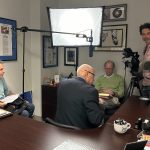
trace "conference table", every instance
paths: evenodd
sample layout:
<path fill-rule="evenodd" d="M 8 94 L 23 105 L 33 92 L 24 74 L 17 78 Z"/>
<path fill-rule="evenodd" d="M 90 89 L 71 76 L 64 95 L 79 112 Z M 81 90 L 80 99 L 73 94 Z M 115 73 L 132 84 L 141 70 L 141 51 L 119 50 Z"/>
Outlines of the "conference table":
<path fill-rule="evenodd" d="M 13 115 L 13 116 L 5 118 L 0 120 L 0 149 L 3 150 L 52 150 L 56 147 L 61 144 L 65 141 L 70 140 L 77 144 L 81 145 L 85 145 L 96 150 L 122 150 L 127 142 L 136 141 L 137 139 L 137 135 L 139 131 L 133 129 L 127 130 L 129 131 L 124 134 L 119 134 L 114 131 L 113 127 L 114 126 L 110 124 L 106 124 L 99 128 L 92 129 L 86 130 L 78 130 L 66 129 L 53 126 L 52 125 L 41 122 L 36 121 L 32 119 L 26 118 L 20 117 L 22 116 Z"/>
<path fill-rule="evenodd" d="M 133 97 L 125 102 L 119 109 L 102 127 L 93 129 L 75 130 L 56 127 L 52 125 L 42 122 L 37 121 L 29 118 L 25 118 L 21 116 L 15 115 L 1 119 L 0 120 L 0 149 L 5 150 L 52 150 L 64 142 L 69 140 L 78 145 L 84 145 L 90 148 L 97 150 L 123 150 L 126 143 L 130 142 L 137 141 L 137 136 L 140 131 L 133 128 L 129 129 L 125 134 L 120 134 L 115 132 L 113 128 L 113 120 L 119 117 L 123 118 L 122 117 L 128 121 L 133 125 L 135 120 L 141 115 L 143 117 L 148 117 L 146 113 L 149 113 L 149 106 L 142 102 L 137 101 L 137 98 Z M 132 107 L 136 102 L 136 108 L 132 108 Z M 131 120 L 134 119 L 134 121 Z"/>
<path fill-rule="evenodd" d="M 128 100 L 123 103 L 119 109 L 111 116 L 107 122 L 108 123 L 113 124 L 114 120 L 118 119 L 119 118 L 123 119 L 130 123 L 131 123 L 131 127 L 134 128 L 135 126 L 135 124 L 139 117 L 140 118 L 145 119 L 150 118 L 150 102 L 146 101 L 144 101 L 140 100 L 138 96 L 130 96 Z"/>

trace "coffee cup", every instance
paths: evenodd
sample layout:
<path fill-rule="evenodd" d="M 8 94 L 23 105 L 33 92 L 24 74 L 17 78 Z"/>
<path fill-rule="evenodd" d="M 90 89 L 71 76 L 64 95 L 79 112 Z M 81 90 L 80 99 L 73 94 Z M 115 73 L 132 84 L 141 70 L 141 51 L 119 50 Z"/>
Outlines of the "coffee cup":
<path fill-rule="evenodd" d="M 116 132 L 121 134 L 126 132 L 127 130 L 131 128 L 131 124 L 122 119 L 118 120 L 115 120 L 114 123 L 114 129 Z"/>

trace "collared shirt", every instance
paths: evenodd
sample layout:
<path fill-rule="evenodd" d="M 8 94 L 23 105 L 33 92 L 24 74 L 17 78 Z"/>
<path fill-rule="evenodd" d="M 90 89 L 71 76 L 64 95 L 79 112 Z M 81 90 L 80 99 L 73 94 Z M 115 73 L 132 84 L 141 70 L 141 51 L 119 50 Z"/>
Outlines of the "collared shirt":
<path fill-rule="evenodd" d="M 150 61 L 150 44 L 146 46 L 144 51 L 143 62 L 143 66 L 146 61 Z M 149 73 L 146 73 L 144 70 L 143 73 L 144 78 L 142 84 L 142 85 L 146 86 L 150 86 Z M 142 68 L 143 68 L 143 67 L 142 66 Z"/>
<path fill-rule="evenodd" d="M 6 83 L 4 79 L 5 78 L 0 78 L 0 99 L 1 99 L 5 98 L 8 94 L 9 91 L 8 90 L 7 84 Z"/>
<path fill-rule="evenodd" d="M 146 46 L 144 52 L 143 61 L 150 61 L 150 44 Z"/>
<path fill-rule="evenodd" d="M 115 74 L 113 74 L 110 76 L 109 76 L 106 74 L 104 74 L 104 77 L 109 78 L 110 78 Z"/>

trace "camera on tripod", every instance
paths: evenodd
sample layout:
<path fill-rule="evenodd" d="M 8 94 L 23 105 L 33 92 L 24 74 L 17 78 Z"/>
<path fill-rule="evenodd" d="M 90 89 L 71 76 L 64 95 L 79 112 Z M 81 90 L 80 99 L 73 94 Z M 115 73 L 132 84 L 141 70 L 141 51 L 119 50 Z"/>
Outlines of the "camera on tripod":
<path fill-rule="evenodd" d="M 132 75 L 133 76 L 137 76 L 139 68 L 139 64 L 140 62 L 138 58 L 139 58 L 138 52 L 133 52 L 131 48 L 125 48 L 123 51 L 123 55 L 124 55 L 123 59 L 126 58 L 132 57 L 131 60 L 131 61 L 126 60 L 125 62 L 124 60 L 125 66 L 126 67 L 130 67 L 131 69 L 131 71 L 130 71 Z"/>
<path fill-rule="evenodd" d="M 129 86 L 126 92 L 125 96 L 125 100 L 130 96 L 133 94 L 134 87 L 137 87 L 139 90 L 140 95 L 141 95 L 141 91 L 139 83 L 141 77 L 140 76 L 139 71 L 138 73 L 139 68 L 139 64 L 140 62 L 138 58 L 139 58 L 138 52 L 134 52 L 130 49 L 132 48 L 125 48 L 123 51 L 123 55 L 124 55 L 123 59 L 131 57 L 131 61 L 127 60 L 124 61 L 125 65 L 125 67 L 130 67 L 131 70 L 130 71 L 132 75 L 131 82 L 130 80 Z"/>

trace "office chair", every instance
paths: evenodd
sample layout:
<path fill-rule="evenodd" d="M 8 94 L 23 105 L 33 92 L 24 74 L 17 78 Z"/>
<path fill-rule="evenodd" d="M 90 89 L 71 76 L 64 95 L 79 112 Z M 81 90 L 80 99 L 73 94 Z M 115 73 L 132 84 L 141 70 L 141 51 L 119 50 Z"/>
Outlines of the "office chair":
<path fill-rule="evenodd" d="M 21 97 L 30 103 L 32 103 L 32 91 L 27 91 L 25 92 L 21 94 L 20 93 L 20 97 Z"/>
<path fill-rule="evenodd" d="M 81 128 L 69 125 L 62 124 L 55 121 L 48 117 L 46 117 L 45 120 L 45 122 L 51 124 L 55 126 L 64 128 L 77 130 L 81 130 Z"/>

